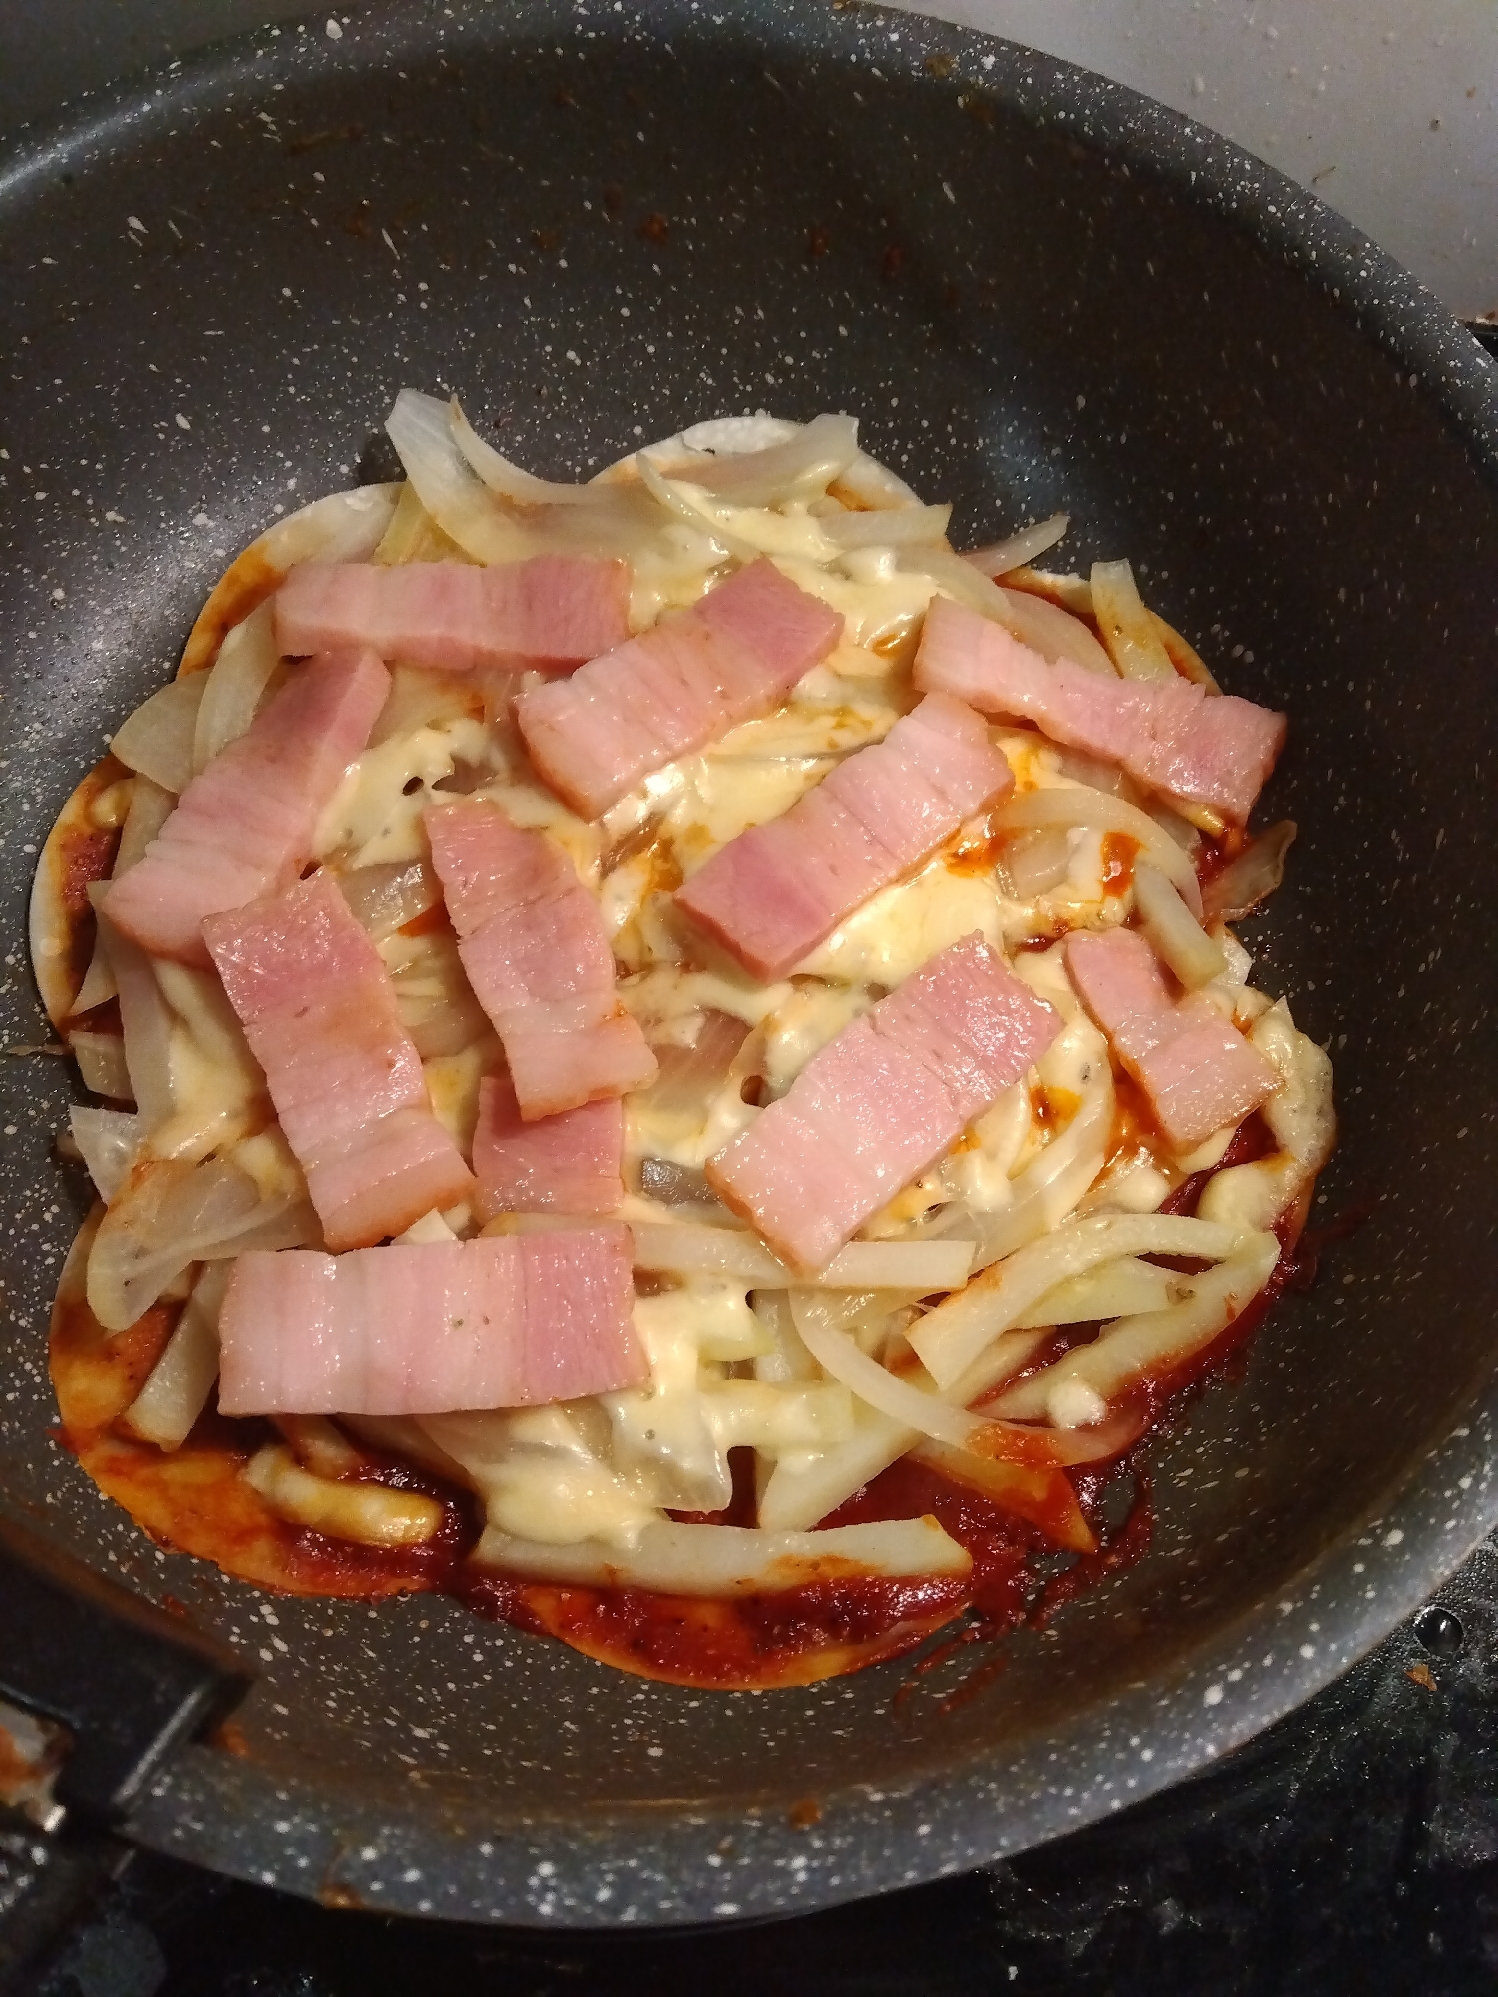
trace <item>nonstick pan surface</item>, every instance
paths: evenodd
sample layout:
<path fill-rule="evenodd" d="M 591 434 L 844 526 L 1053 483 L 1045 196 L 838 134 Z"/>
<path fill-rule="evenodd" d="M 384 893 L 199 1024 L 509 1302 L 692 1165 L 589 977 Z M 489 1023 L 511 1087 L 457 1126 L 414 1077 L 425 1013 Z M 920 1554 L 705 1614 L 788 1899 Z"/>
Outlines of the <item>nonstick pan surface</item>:
<path fill-rule="evenodd" d="M 270 1598 L 148 1544 L 56 1445 L 43 1354 L 49 1298 L 87 1191 L 51 1150 L 70 1096 L 64 1064 L 37 1057 L 0 1062 L 7 1374 L 0 1400 L 0 1484 L 8 1509 L 241 1647 L 263 1676 L 241 1717 L 246 1753 L 199 1746 L 164 1777 L 131 1826 L 145 1843 L 332 1901 L 450 1917 L 586 1924 L 697 1920 L 796 1910 L 925 1878 L 1075 1827 L 1205 1766 L 1327 1682 L 1397 1622 L 1498 1520 L 1491 1480 L 1494 1052 L 1491 1018 L 1498 432 L 1485 357 L 1424 293 L 1339 220 L 1232 146 L 1113 86 L 1000 42 L 871 10 L 736 4 L 482 6 L 456 0 L 273 29 L 90 102 L 0 158 L 1 465 L 0 728 L 5 1039 L 13 1050 L 46 1038 L 25 965 L 23 907 L 34 856 L 56 809 L 124 713 L 167 674 L 194 610 L 229 556 L 281 509 L 348 483 L 398 388 L 452 389 L 513 457 L 547 475 L 585 475 L 641 440 L 729 410 L 857 411 L 867 444 L 933 498 L 954 498 L 959 546 L 1066 506 L 1073 563 L 1127 552 L 1161 612 L 1197 642 L 1233 690 L 1289 710 L 1292 742 L 1267 804 L 1301 824 L 1289 885 L 1250 935 L 1260 973 L 1336 1059 L 1343 1139 L 1314 1218 L 1368 1216 L 1258 1338 L 1242 1378 L 1216 1384 L 1152 1456 L 1156 1533 L 1150 1556 L 1009 1649 L 980 1695 L 944 1711 L 956 1666 L 894 1709 L 901 1664 L 801 1691 L 715 1696 L 635 1681 L 424 1595 L 378 1607 Z"/>

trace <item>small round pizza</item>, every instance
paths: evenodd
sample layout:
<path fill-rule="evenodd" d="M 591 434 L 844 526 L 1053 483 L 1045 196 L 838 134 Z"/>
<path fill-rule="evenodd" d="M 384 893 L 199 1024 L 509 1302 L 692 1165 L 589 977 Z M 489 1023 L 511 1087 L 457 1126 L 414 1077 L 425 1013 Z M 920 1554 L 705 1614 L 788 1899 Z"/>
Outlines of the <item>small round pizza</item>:
<path fill-rule="evenodd" d="M 90 1476 L 153 1537 L 267 1589 L 367 1598 L 430 1588 L 626 1671 L 708 1689 L 803 1684 L 906 1652 L 947 1624 L 1001 1635 L 1130 1555 L 1110 1493 L 1165 1410 L 1253 1328 L 1277 1292 L 1335 1130 L 1328 1059 L 1262 991 L 1232 927 L 1279 885 L 1294 825 L 1249 826 L 1286 718 L 1220 688 L 1193 647 L 1143 603 L 1126 560 L 1068 575 L 1035 566 L 1069 529 L 1062 515 L 963 556 L 948 541 L 949 514 L 861 452 L 850 416 L 708 421 L 574 486 L 518 470 L 450 404 L 406 390 L 387 423 L 406 480 L 332 495 L 279 522 L 233 562 L 194 624 L 177 676 L 127 717 L 64 808 L 39 861 L 30 920 L 37 982 L 83 1083 L 62 1147 L 85 1165 L 99 1197 L 61 1276 L 50 1357 L 66 1438 Z"/>

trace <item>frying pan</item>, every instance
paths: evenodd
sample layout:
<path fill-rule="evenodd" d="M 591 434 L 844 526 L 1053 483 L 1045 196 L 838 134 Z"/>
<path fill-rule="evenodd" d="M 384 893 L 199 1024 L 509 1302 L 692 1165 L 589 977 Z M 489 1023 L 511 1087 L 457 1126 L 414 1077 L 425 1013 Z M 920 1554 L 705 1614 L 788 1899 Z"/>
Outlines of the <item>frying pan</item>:
<path fill-rule="evenodd" d="M 954 498 L 959 545 L 1065 506 L 1075 563 L 1127 552 L 1159 611 L 1198 642 L 1233 690 L 1290 711 L 1291 745 L 1267 803 L 1302 827 L 1290 882 L 1251 936 L 1263 981 L 1335 1055 L 1343 1138 L 1311 1224 L 1361 1211 L 1366 1222 L 1268 1322 L 1240 1378 L 1216 1383 L 1151 1455 L 1156 1539 L 1149 1557 L 1008 1647 L 1006 1667 L 969 1701 L 949 1703 L 955 1665 L 896 1707 L 900 1663 L 804 1690 L 715 1696 L 637 1681 L 423 1595 L 380 1606 L 269 1598 L 147 1543 L 56 1445 L 42 1353 L 50 1291 L 87 1194 L 51 1151 L 69 1096 L 61 1062 L 1 1062 L 7 1381 L 0 1399 L 0 1488 L 7 1511 L 233 1646 L 261 1675 L 240 1717 L 244 1753 L 190 1746 L 135 1805 L 130 1836 L 236 1874 L 391 1911 L 540 1923 L 682 1922 L 796 1910 L 914 1882 L 1076 1827 L 1204 1767 L 1318 1689 L 1396 1624 L 1492 1527 L 1493 1045 L 1491 1023 L 1498 428 L 1488 360 L 1425 293 L 1340 220 L 1229 144 L 1108 83 L 998 41 L 877 11 L 705 0 L 431 3 L 269 30 L 108 94 L 19 139 L 0 162 L 5 571 L 0 580 L 0 863 L 11 941 L 0 999 L 12 1048 L 43 1039 L 20 940 L 32 857 L 60 803 L 119 718 L 165 675 L 209 582 L 278 509 L 348 483 L 398 388 L 454 389 L 513 457 L 547 475 L 585 475 L 638 441 L 725 410 L 856 410 L 866 444 L 931 496 Z"/>

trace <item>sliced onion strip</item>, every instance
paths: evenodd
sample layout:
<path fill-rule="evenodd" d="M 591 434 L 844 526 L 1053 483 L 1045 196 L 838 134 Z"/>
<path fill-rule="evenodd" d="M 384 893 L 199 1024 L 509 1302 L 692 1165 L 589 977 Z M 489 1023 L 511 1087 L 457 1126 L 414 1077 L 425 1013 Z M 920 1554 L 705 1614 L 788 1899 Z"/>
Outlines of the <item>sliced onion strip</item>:
<path fill-rule="evenodd" d="M 271 1444 L 258 1451 L 241 1474 L 279 1517 L 334 1538 L 375 1546 L 417 1545 L 431 1539 L 442 1522 L 441 1502 L 427 1495 L 360 1480 L 334 1481 L 305 1471 L 285 1444 Z"/>
<path fill-rule="evenodd" d="M 973 1258 L 971 1241 L 853 1242 L 812 1277 L 796 1274 L 779 1261 L 754 1235 L 744 1230 L 635 1222 L 635 1268 L 646 1272 L 731 1277 L 759 1288 L 779 1289 L 808 1284 L 817 1288 L 858 1290 L 903 1289 L 922 1295 L 954 1289 L 964 1282 Z"/>
<path fill-rule="evenodd" d="M 743 1020 L 712 1008 L 703 1011 L 692 1046 L 658 1042 L 654 1047 L 659 1065 L 658 1078 L 639 1100 L 640 1108 L 651 1115 L 690 1123 L 693 1128 L 700 1127 L 716 1093 L 721 1088 L 750 1029 Z"/>
<path fill-rule="evenodd" d="M 759 1493 L 759 1526 L 768 1530 L 808 1530 L 832 1513 L 921 1439 L 919 1433 L 881 1414 L 857 1398 L 853 1403 L 854 1436 L 831 1450 L 782 1455 L 774 1461 Z"/>
<path fill-rule="evenodd" d="M 199 773 L 215 755 L 247 731 L 280 663 L 275 637 L 273 602 L 268 600 L 226 633 L 213 667 L 204 675 L 193 677 L 201 683 L 201 699 L 196 713 L 192 751 L 192 770 Z"/>
<path fill-rule="evenodd" d="M 1172 1270 L 1129 1256 L 1123 1256 L 1063 1280 L 1017 1317 L 1014 1329 L 1019 1330 L 1112 1319 L 1116 1317 L 1167 1308 L 1175 1302 L 1181 1279 Z"/>
<path fill-rule="evenodd" d="M 1065 1405 L 1063 1390 L 1085 1389 L 1106 1403 L 1142 1379 L 1171 1371 L 1213 1341 L 1262 1289 L 1276 1266 L 1281 1248 L 1273 1233 L 1240 1234 L 1235 1251 L 1211 1270 L 1180 1280 L 1188 1293 L 1182 1301 L 1165 1309 L 1119 1318 L 1091 1343 L 1076 1348 L 1011 1391 L 996 1404 L 1006 1417 L 1023 1419 L 1052 1414 Z"/>
<path fill-rule="evenodd" d="M 446 403 L 412 390 L 401 390 L 385 425 L 410 480 L 428 514 L 465 553 L 480 563 L 517 562 L 533 552 L 531 537 L 472 470 L 454 435 L 450 409 Z"/>
<path fill-rule="evenodd" d="M 474 1562 L 557 1582 L 578 1585 L 630 1585 L 668 1594 L 728 1597 L 789 1591 L 823 1579 L 845 1580 L 858 1573 L 889 1576 L 966 1575 L 972 1557 L 930 1517 L 923 1517 L 805 1532 L 666 1522 L 647 1524 L 631 1549 L 592 1541 L 561 1545 L 519 1539 L 491 1527 L 483 1535 L 473 1556 Z"/>
<path fill-rule="evenodd" d="M 117 995 L 117 985 L 113 969 L 106 950 L 97 939 L 87 972 L 70 1009 L 72 1016 L 82 1016 Z"/>
<path fill-rule="evenodd" d="M 1012 1183 L 1012 1201 L 992 1213 L 955 1216 L 953 1225 L 977 1235 L 974 1271 L 988 1267 L 1061 1224 L 1103 1170 L 1115 1111 L 1115 1089 L 1106 1043 L 1098 1033 L 1083 1086 L 1081 1102 L 1067 1125 Z"/>
<path fill-rule="evenodd" d="M 209 1264 L 200 1275 L 167 1344 L 142 1389 L 124 1417 L 124 1425 L 136 1436 L 168 1451 L 181 1447 L 206 1405 L 218 1375 L 220 1355 L 218 1321 L 231 1266 L 227 1261 Z"/>
<path fill-rule="evenodd" d="M 640 483 L 664 511 L 695 532 L 706 537 L 719 557 L 729 555 L 746 562 L 754 560 L 761 551 L 752 541 L 736 533 L 721 520 L 710 496 L 695 497 L 682 489 L 689 481 L 668 478 L 642 457 L 638 462 Z"/>
<path fill-rule="evenodd" d="M 450 429 L 458 449 L 475 475 L 492 491 L 511 504 L 528 507 L 597 503 L 598 491 L 585 485 L 543 480 L 514 465 L 475 432 L 457 397 L 453 396 L 449 406 Z"/>
<path fill-rule="evenodd" d="M 172 1114 L 175 1104 L 170 1055 L 171 1013 L 146 954 L 101 916 L 99 933 L 104 937 L 117 982 L 125 1052 L 134 1099 L 147 1135 Z"/>
<path fill-rule="evenodd" d="M 797 1332 L 790 1308 L 789 1292 L 781 1290 L 756 1290 L 750 1300 L 754 1314 L 773 1342 L 772 1350 L 755 1357 L 752 1363 L 755 1379 L 772 1385 L 787 1384 L 816 1378 L 818 1369 Z"/>
<path fill-rule="evenodd" d="M 1230 1256 L 1240 1244 L 1242 1230 L 1197 1219 L 1162 1215 L 1098 1215 L 1074 1220 L 988 1269 L 910 1328 L 908 1341 L 943 1391 L 954 1385 L 993 1340 L 1006 1331 L 1060 1281 L 1120 1256 L 1160 1254 L 1193 1256 L 1216 1261 Z"/>
<path fill-rule="evenodd" d="M 120 1035 L 80 1030 L 68 1034 L 68 1046 L 76 1061 L 84 1087 L 112 1101 L 133 1101 L 132 1083 L 125 1052 L 125 1042 Z"/>
<path fill-rule="evenodd" d="M 1069 514 L 1059 512 L 1004 539 L 964 553 L 963 558 L 991 578 L 1003 577 L 1015 569 L 1029 564 L 1064 538 L 1069 528 Z"/>
<path fill-rule="evenodd" d="M 827 539 L 840 549 L 851 549 L 873 546 L 912 546 L 941 545 L 945 540 L 952 510 L 949 504 L 879 509 L 818 515 L 816 524 Z"/>
<path fill-rule="evenodd" d="M 1054 887 L 1067 878 L 1070 869 L 1071 849 L 1066 829 L 1058 826 L 1022 833 L 1004 844 L 1001 859 L 1004 874 L 1015 898 L 1028 901 Z"/>
<path fill-rule="evenodd" d="M 1050 661 L 1066 658 L 1084 669 L 1115 676 L 1111 660 L 1088 628 L 1065 611 L 1037 597 L 996 585 L 963 557 L 937 547 L 896 551 L 901 570 L 926 574 L 949 596 L 1002 625 Z"/>
<path fill-rule="evenodd" d="M 377 943 L 437 905 L 442 892 L 430 865 L 422 859 L 410 862 L 374 864 L 342 873 L 337 883 L 354 916 Z"/>
<path fill-rule="evenodd" d="M 1011 797 L 996 820 L 1000 829 L 1016 831 L 1055 826 L 1084 826 L 1104 832 L 1119 833 L 1137 840 L 1157 867 L 1173 883 L 1193 913 L 1201 911 L 1201 891 L 1190 859 L 1167 833 L 1144 812 L 1119 798 L 1087 788 L 1068 786 L 1030 790 Z"/>
<path fill-rule="evenodd" d="M 1286 819 L 1254 838 L 1226 868 L 1209 880 L 1201 895 L 1208 919 L 1234 921 L 1246 916 L 1282 884 L 1288 852 L 1297 835 L 1297 825 Z"/>
<path fill-rule="evenodd" d="M 385 532 L 369 558 L 377 566 L 397 566 L 409 563 L 469 559 L 427 512 L 413 484 L 405 479 L 396 489 L 400 496 Z"/>
<path fill-rule="evenodd" d="M 1152 626 L 1171 662 L 1173 668 L 1180 676 L 1214 694 L 1222 692 L 1220 686 L 1202 658 L 1184 637 L 1151 609 L 1148 614 Z"/>
<path fill-rule="evenodd" d="M 1094 562 L 1091 574 L 1092 611 L 1105 647 L 1120 676 L 1137 681 L 1162 680 L 1174 677 L 1174 668 L 1148 611 L 1141 599 L 1128 561 Z"/>
<path fill-rule="evenodd" d="M 171 791 L 143 775 L 138 775 L 133 784 L 131 800 L 114 863 L 112 878 L 118 879 L 140 859 L 176 806 L 176 797 Z"/>
<path fill-rule="evenodd" d="M 399 482 L 365 485 L 329 494 L 280 519 L 250 546 L 269 568 L 283 573 L 301 562 L 353 563 L 368 559 L 384 534 L 393 515 L 402 488 Z M 191 638 L 183 659 L 183 671 L 195 669 L 188 663 L 194 650 Z M 204 612 L 214 611 L 212 596 Z M 193 635 L 204 625 L 201 615 Z"/>
<path fill-rule="evenodd" d="M 70 1113 L 70 1127 L 84 1164 L 99 1195 L 106 1203 L 114 1199 L 128 1178 L 142 1141 L 141 1121 L 139 1116 L 98 1107 L 74 1106 Z"/>
<path fill-rule="evenodd" d="M 1095 1552 L 1098 1544 L 1081 1511 L 1073 1487 L 1059 1468 L 1032 1466 L 992 1460 L 929 1439 L 914 1446 L 910 1453 L 949 1479 L 976 1490 L 1001 1507 L 1035 1524 L 1060 1546 L 1084 1555 Z"/>
<path fill-rule="evenodd" d="M 1024 1428 L 996 1417 L 992 1411 L 972 1412 L 915 1383 L 931 1377 L 921 1369 L 911 1378 L 900 1377 L 864 1353 L 838 1321 L 838 1306 L 829 1298 L 795 1288 L 790 1293 L 791 1312 L 801 1339 L 823 1370 L 889 1422 L 902 1424 L 909 1432 L 906 1446 L 919 1434 L 986 1459 L 1038 1466 L 1059 1466 L 1118 1453 L 1112 1429 L 1083 1438 L 1042 1429 Z"/>
<path fill-rule="evenodd" d="M 1009 572 L 1004 579 L 1005 587 L 1048 601 L 1068 611 L 1077 619 L 1090 619 L 1092 615 L 1092 594 L 1089 580 L 1077 574 L 1046 571 L 1024 565 Z"/>
<path fill-rule="evenodd" d="M 877 1411 L 913 1431 L 964 1449 L 985 1426 L 984 1421 L 897 1376 L 863 1351 L 837 1321 L 836 1307 L 826 1298 L 799 1288 L 789 1292 L 793 1320 L 803 1343 L 829 1377 L 839 1381 Z"/>
<path fill-rule="evenodd" d="M 1282 999 L 1256 1020 L 1249 1037 L 1255 1047 L 1280 1073 L 1281 1086 L 1261 1110 L 1279 1148 L 1272 1156 L 1216 1173 L 1202 1195 L 1198 1213 L 1204 1218 L 1246 1228 L 1269 1229 L 1315 1177 L 1330 1156 L 1336 1133 L 1331 1064 L 1326 1052 L 1296 1028 Z"/>
<path fill-rule="evenodd" d="M 1100 676 L 1117 677 L 1108 655 L 1089 627 L 1067 610 L 1039 596 L 1004 587 L 1000 589 L 1009 607 L 1011 626 L 1034 649 L 1052 663 L 1067 661 Z"/>
<path fill-rule="evenodd" d="M 354 1475 L 369 1461 L 367 1455 L 356 1447 L 331 1419 L 321 1416 L 282 1414 L 271 1419 L 303 1467 L 316 1476 L 336 1479 Z"/>
<path fill-rule="evenodd" d="M 702 454 L 687 459 L 675 454 L 659 467 L 673 479 L 693 483 L 742 507 L 771 506 L 821 493 L 852 465 L 858 454 L 856 419 L 846 415 L 823 413 L 785 439 L 757 451 Z M 651 458 L 648 451 L 636 457 L 642 474 Z"/>
<path fill-rule="evenodd" d="M 873 511 L 896 510 L 923 503 L 911 487 L 887 466 L 860 449 L 851 462 L 830 485 L 829 492 L 843 503 Z"/>
<path fill-rule="evenodd" d="M 180 794 L 194 773 L 194 739 L 200 704 L 204 695 L 207 676 L 198 673 L 168 682 L 142 702 L 115 731 L 110 744 L 113 754 L 131 769 L 146 776 L 170 792 Z"/>
<path fill-rule="evenodd" d="M 1172 882 L 1157 867 L 1141 859 L 1134 869 L 1134 894 L 1143 932 L 1159 956 L 1188 990 L 1194 990 L 1227 973 L 1227 959 L 1220 945 L 1207 935 Z"/>
<path fill-rule="evenodd" d="M 191 1262 L 225 1258 L 252 1247 L 279 1248 L 298 1246 L 320 1237 L 316 1222 L 302 1193 L 293 1190 L 265 1198 L 251 1176 L 228 1159 L 216 1158 L 197 1165 L 180 1160 L 148 1160 L 137 1165 L 104 1216 L 90 1252 L 87 1283 L 89 1306 L 106 1330 L 120 1331 L 134 1324 Z"/>

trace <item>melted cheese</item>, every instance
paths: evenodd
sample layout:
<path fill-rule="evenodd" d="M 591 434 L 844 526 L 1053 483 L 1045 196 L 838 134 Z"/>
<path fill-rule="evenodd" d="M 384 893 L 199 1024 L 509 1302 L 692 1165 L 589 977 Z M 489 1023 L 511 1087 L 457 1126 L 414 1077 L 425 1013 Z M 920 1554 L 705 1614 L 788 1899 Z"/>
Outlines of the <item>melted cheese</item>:
<path fill-rule="evenodd" d="M 834 1446 L 851 1433 L 851 1396 L 835 1382 L 817 1380 L 780 1384 L 726 1377 L 708 1361 L 741 1362 L 769 1356 L 776 1343 L 749 1305 L 742 1288 L 721 1282 L 694 1284 L 637 1301 L 634 1322 L 651 1362 L 651 1387 L 604 1398 L 613 1428 L 613 1462 L 661 1505 L 679 1509 L 715 1510 L 727 1505 L 733 1490 L 726 1452 L 734 1446 L 752 1446 L 774 1457 L 781 1451 Z"/>
<path fill-rule="evenodd" d="M 466 1158 L 471 1160 L 473 1137 L 479 1115 L 479 1092 L 483 1076 L 496 1068 L 499 1049 L 492 1035 L 452 1055 L 433 1057 L 422 1064 L 436 1118 L 447 1128 Z"/>
<path fill-rule="evenodd" d="M 305 1193 L 305 1178 L 278 1125 L 274 1125 L 236 1144 L 231 1153 L 236 1164 L 254 1180 L 263 1198 L 269 1200 Z"/>
<path fill-rule="evenodd" d="M 653 967 L 621 984 L 621 998 L 641 1025 L 648 1039 L 691 1045 L 695 1036 L 679 1031 L 680 1024 L 709 1010 L 724 1012 L 752 1026 L 759 1024 L 785 1002 L 795 988 L 787 981 L 766 985 L 758 984 L 731 963 L 707 972 L 665 963 Z"/>
<path fill-rule="evenodd" d="M 428 855 L 421 818 L 443 780 L 452 776 L 460 762 L 489 767 L 491 737 L 483 721 L 466 716 L 433 726 L 422 726 L 393 736 L 364 752 L 351 768 L 319 819 L 313 851 L 320 860 L 346 855 L 349 868 L 385 862 L 409 862 Z"/>
<path fill-rule="evenodd" d="M 646 1094 L 626 1098 L 625 1181 L 636 1178 L 643 1159 L 658 1159 L 689 1170 L 699 1170 L 710 1158 L 749 1125 L 755 1110 L 744 1101 L 738 1072 L 731 1072 L 727 1081 L 711 1094 L 697 1112 L 676 1113 L 663 1109 Z"/>
<path fill-rule="evenodd" d="M 787 988 L 787 996 L 763 1022 L 763 1072 L 774 1096 L 783 1095 L 799 1072 L 819 1049 L 827 1044 L 876 1002 L 864 984 L 827 985 L 810 982 Z"/>
<path fill-rule="evenodd" d="M 1028 1081 L 1021 1081 L 1005 1091 L 983 1116 L 976 1120 L 958 1146 L 939 1169 L 940 1184 L 948 1197 L 964 1200 L 977 1211 L 989 1212 L 1007 1204 L 1011 1197 L 1010 1182 L 1033 1130 L 1033 1103 Z"/>
<path fill-rule="evenodd" d="M 698 756 L 682 764 L 682 783 L 666 814 L 662 830 L 684 877 L 694 873 L 717 849 L 748 828 L 784 814 L 832 768 L 832 757 L 819 751 L 781 756 Z M 830 737 L 830 727 L 820 731 Z"/>
<path fill-rule="evenodd" d="M 422 1423 L 439 1443 L 466 1465 L 483 1495 L 488 1522 L 513 1535 L 559 1545 L 593 1537 L 627 1548 L 659 1514 L 657 1506 L 640 1496 L 591 1441 L 578 1414 L 564 1404 L 497 1414 L 486 1418 L 492 1429 L 483 1465 L 471 1466 L 455 1449 L 442 1422 Z"/>
<path fill-rule="evenodd" d="M 977 930 L 992 945 L 1002 942 L 1002 904 L 992 879 L 954 869 L 939 857 L 908 881 L 880 891 L 858 909 L 800 967 L 809 974 L 841 982 L 896 986 L 942 949 Z"/>
<path fill-rule="evenodd" d="M 899 568 L 891 548 L 868 547 L 848 552 L 834 565 L 823 569 L 806 560 L 785 559 L 779 564 L 794 582 L 844 615 L 847 636 L 854 644 L 885 649 L 911 637 L 938 588 L 931 578 Z"/>
<path fill-rule="evenodd" d="M 265 1122 L 264 1079 L 216 976 L 160 960 L 154 965 L 157 981 L 173 1015 L 169 1038 L 169 1063 L 174 1114 L 149 1135 L 152 1153 L 158 1157 L 201 1160 Z"/>

